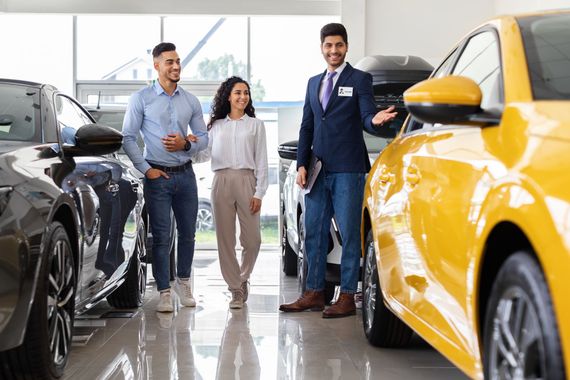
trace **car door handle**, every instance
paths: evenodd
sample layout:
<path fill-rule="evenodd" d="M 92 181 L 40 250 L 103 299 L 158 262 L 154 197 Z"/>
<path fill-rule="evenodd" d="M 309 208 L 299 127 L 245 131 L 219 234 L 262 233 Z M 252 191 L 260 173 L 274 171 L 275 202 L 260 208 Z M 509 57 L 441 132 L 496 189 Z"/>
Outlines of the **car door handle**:
<path fill-rule="evenodd" d="M 407 183 L 411 185 L 417 185 L 420 181 L 421 177 L 418 168 L 414 165 L 409 165 L 407 169 L 405 177 Z"/>

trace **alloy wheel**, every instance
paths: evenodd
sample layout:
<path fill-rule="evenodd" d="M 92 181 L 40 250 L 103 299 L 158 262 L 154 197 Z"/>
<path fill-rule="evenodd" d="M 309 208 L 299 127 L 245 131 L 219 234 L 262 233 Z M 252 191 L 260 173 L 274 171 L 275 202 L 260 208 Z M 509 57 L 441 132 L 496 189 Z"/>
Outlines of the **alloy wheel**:
<path fill-rule="evenodd" d="M 375 312 L 378 287 L 376 281 L 377 266 L 373 242 L 371 241 L 367 241 L 364 266 L 363 287 L 363 307 L 365 314 L 364 325 L 365 333 L 369 334 L 373 325 Z"/>
<path fill-rule="evenodd" d="M 214 225 L 213 214 L 211 209 L 207 206 L 200 205 L 197 216 L 196 227 L 197 231 L 208 231 L 213 229 Z"/>
<path fill-rule="evenodd" d="M 493 320 L 493 329 L 489 352 L 489 360 L 491 379 L 542 379 L 546 371 L 544 340 L 537 311 L 525 292 L 521 288 L 514 286 L 506 289 L 499 302 Z"/>
<path fill-rule="evenodd" d="M 75 294 L 72 254 L 71 249 L 65 240 L 58 240 L 54 244 L 49 268 L 47 302 L 48 333 L 49 345 L 53 363 L 58 366 L 64 363 L 69 353 L 70 342 L 72 338 L 72 328 L 74 308 L 74 292 Z"/>

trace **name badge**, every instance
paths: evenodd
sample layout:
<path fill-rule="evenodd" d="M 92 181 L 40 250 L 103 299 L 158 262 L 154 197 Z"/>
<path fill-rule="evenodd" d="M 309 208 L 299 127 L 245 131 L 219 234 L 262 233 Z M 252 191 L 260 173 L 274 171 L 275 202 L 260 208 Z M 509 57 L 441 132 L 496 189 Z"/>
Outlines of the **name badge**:
<path fill-rule="evenodd" d="M 339 87 L 338 92 L 338 96 L 351 97 L 352 97 L 353 93 L 353 87 Z"/>

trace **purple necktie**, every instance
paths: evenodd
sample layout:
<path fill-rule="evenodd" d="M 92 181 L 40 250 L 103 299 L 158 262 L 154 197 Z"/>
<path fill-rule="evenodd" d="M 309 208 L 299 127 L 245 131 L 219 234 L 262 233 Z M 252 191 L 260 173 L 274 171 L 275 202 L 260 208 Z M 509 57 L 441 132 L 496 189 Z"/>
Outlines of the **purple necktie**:
<path fill-rule="evenodd" d="M 323 110 L 327 108 L 326 107 L 330 99 L 332 93 L 333 87 L 333 79 L 336 74 L 337 74 L 336 71 L 332 71 L 334 72 L 330 72 L 326 75 L 328 75 L 322 99 L 322 106 Z"/>

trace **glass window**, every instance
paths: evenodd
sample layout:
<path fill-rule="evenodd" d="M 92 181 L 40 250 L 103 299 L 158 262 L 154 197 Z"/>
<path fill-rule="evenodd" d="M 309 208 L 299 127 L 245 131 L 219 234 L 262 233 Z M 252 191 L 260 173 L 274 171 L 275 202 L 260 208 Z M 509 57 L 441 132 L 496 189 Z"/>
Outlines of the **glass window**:
<path fill-rule="evenodd" d="M 41 134 L 38 132 L 39 126 L 38 109 L 39 89 L 29 88 L 25 86 L 16 85 L 0 84 L 0 140 L 31 141 L 37 140 Z"/>
<path fill-rule="evenodd" d="M 326 64 L 320 50 L 320 30 L 323 25 L 332 22 L 339 22 L 339 17 L 325 16 L 289 16 L 285 17 L 261 16 L 251 17 L 251 81 L 255 86 L 252 90 L 252 95 L 257 99 L 262 99 L 268 101 L 304 101 L 308 78 L 326 70 Z M 259 97 L 256 93 L 261 91 L 263 96 Z"/>
<path fill-rule="evenodd" d="M 440 78 L 449 75 L 451 67 L 455 60 L 458 51 L 457 49 L 447 56 L 447 57 L 440 65 L 432 74 L 429 78 Z M 429 128 L 433 125 L 421 122 L 415 118 L 410 116 L 406 129 L 406 133 L 416 131 L 425 128 Z"/>
<path fill-rule="evenodd" d="M 90 119 L 84 113 L 73 101 L 66 97 L 61 95 L 57 95 L 55 103 L 57 121 L 61 136 L 61 141 L 65 144 L 75 145 L 75 135 L 77 130 L 85 124 L 91 123 Z"/>
<path fill-rule="evenodd" d="M 521 28 L 529 69 L 531 84 L 535 99 L 570 99 L 570 14 L 563 14 L 559 15 L 550 15 L 522 18 L 518 20 Z"/>
<path fill-rule="evenodd" d="M 0 45 L 3 51 L 1 73 L 0 77 L 45 83 L 50 84 L 67 93 L 72 93 L 73 89 L 73 38 L 73 20 L 72 16 L 63 15 L 34 15 L 26 14 L 18 15 L 0 13 Z"/>
<path fill-rule="evenodd" d="M 221 81 L 233 75 L 247 78 L 247 17 L 191 16 L 169 16 L 164 19 L 164 40 L 175 43 L 183 67 L 181 75 L 183 79 L 192 80 Z"/>
<path fill-rule="evenodd" d="M 142 73 L 149 73 L 149 69 L 153 68 L 151 52 L 153 47 L 160 42 L 160 16 L 116 16 L 106 15 L 104 16 L 77 16 L 77 77 L 81 80 L 144 80 L 153 79 L 149 77 L 143 77 Z M 137 78 L 133 78 L 135 72 L 139 74 Z"/>
<path fill-rule="evenodd" d="M 462 52 L 452 73 L 454 75 L 458 75 L 467 77 L 475 81 L 481 87 L 482 95 L 481 108 L 486 109 L 498 107 L 502 104 L 501 77 L 501 71 L 499 51 L 497 40 L 493 32 L 482 32 L 470 38 L 465 48 Z"/>

